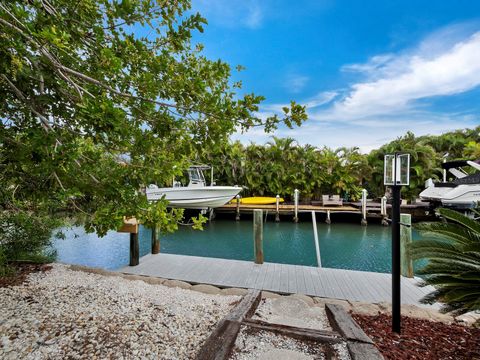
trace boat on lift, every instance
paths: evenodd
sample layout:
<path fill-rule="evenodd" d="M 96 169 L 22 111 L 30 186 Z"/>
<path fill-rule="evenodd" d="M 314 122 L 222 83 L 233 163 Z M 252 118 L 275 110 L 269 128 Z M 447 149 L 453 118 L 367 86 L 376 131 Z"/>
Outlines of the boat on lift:
<path fill-rule="evenodd" d="M 227 203 L 238 194 L 243 189 L 238 186 L 216 186 L 213 181 L 213 171 L 212 167 L 203 165 L 195 165 L 188 168 L 189 182 L 188 186 L 183 186 L 178 182 L 174 180 L 172 187 L 166 187 L 160 188 L 154 184 L 150 184 L 146 189 L 146 196 L 149 201 L 156 201 L 164 198 L 169 202 L 169 206 L 177 208 L 206 210 L 204 209 L 212 209 L 223 205 Z M 205 170 L 211 170 L 211 181 L 207 187 L 203 171 Z"/>
<path fill-rule="evenodd" d="M 459 160 L 441 163 L 444 170 L 443 182 L 435 182 L 430 178 L 425 183 L 425 189 L 419 195 L 422 200 L 428 201 L 434 205 L 438 205 L 461 209 L 467 209 L 472 208 L 478 205 L 480 201 L 480 161 Z M 446 171 L 449 171 L 455 178 L 453 181 L 447 182 Z M 468 173 L 461 168 L 467 166 L 473 168 L 475 173 Z"/>

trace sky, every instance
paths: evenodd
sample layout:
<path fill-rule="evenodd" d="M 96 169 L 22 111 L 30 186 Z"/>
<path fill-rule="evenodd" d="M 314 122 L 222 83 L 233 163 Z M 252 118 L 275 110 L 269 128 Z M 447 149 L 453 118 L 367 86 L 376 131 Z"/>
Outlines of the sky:
<path fill-rule="evenodd" d="M 204 44 L 206 56 L 214 60 L 221 59 L 234 67 L 239 64 L 247 68 L 239 73 L 233 70 L 232 81 L 242 80 L 242 92 L 266 96 L 257 115 L 262 118 L 275 113 L 292 100 L 306 106 L 309 118 L 300 128 L 288 129 L 282 125 L 274 134 L 266 134 L 259 128 L 233 135 L 231 139 L 238 139 L 245 143 L 265 143 L 272 136 L 293 137 L 301 144 L 332 147 L 355 146 L 367 152 L 410 131 L 417 135 L 438 134 L 455 129 L 473 127 L 480 124 L 480 0 L 444 0 L 380 0 L 357 1 L 335 0 L 193 0 L 192 7 L 209 20 L 204 33 L 194 34 L 194 42 Z"/>

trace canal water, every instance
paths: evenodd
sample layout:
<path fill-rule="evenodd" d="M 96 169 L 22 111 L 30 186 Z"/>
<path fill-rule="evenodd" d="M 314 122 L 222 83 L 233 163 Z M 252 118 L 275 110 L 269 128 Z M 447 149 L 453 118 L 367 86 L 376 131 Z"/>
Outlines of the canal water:
<path fill-rule="evenodd" d="M 317 223 L 320 246 L 322 267 L 380 272 L 391 272 L 391 228 L 373 224 L 365 227 L 358 224 L 341 223 L 328 225 L 321 222 Z M 187 226 L 181 226 L 175 234 L 162 235 L 160 239 L 161 252 L 165 253 L 253 261 L 254 256 L 253 243 L 253 225 L 251 221 L 236 221 L 219 219 L 205 225 L 203 231 L 194 230 Z M 99 238 L 94 234 L 86 234 L 82 227 L 64 229 L 66 239 L 54 239 L 54 246 L 57 251 L 59 261 L 67 263 L 98 267 L 109 269 L 116 269 L 129 264 L 129 234 L 110 232 L 103 238 Z M 264 226 L 264 256 L 266 262 L 313 266 L 317 266 L 312 226 L 311 222 L 301 222 L 296 224 L 291 222 L 266 222 Z M 141 256 L 150 253 L 151 231 L 141 226 L 139 235 Z M 414 230 L 414 239 L 419 237 Z"/>

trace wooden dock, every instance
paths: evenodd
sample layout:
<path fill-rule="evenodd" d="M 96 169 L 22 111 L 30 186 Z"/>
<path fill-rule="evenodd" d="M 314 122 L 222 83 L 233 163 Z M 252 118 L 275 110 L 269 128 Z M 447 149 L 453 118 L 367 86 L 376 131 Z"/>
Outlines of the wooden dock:
<path fill-rule="evenodd" d="M 281 264 L 275 263 L 265 263 L 261 265 L 246 261 L 166 254 L 149 255 L 141 258 L 140 265 L 132 267 L 128 266 L 117 270 L 123 273 L 152 276 L 185 281 L 192 283 L 199 283 L 210 284 L 221 287 L 229 287 L 250 288 L 281 293 L 300 293 L 312 296 L 376 303 L 381 302 L 391 303 L 391 274 L 368 272 Z M 434 289 L 430 286 L 424 287 L 418 287 L 419 280 L 402 277 L 401 283 L 402 289 L 402 303 L 424 306 L 419 303 L 420 299 Z"/>
<path fill-rule="evenodd" d="M 332 212 L 356 213 L 360 214 L 361 210 L 355 207 L 351 206 L 320 206 L 303 204 L 299 204 L 298 209 L 299 212 L 309 212 L 313 211 L 320 212 L 324 212 L 328 211 Z M 264 205 L 240 204 L 239 207 L 241 212 L 253 212 L 254 209 L 260 209 L 274 213 L 276 210 L 276 204 Z M 233 203 L 221 206 L 215 209 L 215 211 L 220 212 L 236 212 L 237 205 Z M 290 214 L 294 212 L 295 206 L 292 204 L 279 204 L 279 213 L 288 213 Z"/>

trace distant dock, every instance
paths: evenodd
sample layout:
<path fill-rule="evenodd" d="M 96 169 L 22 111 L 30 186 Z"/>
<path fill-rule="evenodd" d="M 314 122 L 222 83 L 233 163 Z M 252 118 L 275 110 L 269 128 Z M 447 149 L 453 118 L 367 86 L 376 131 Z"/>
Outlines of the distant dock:
<path fill-rule="evenodd" d="M 298 213 L 310 213 L 313 211 L 317 213 L 329 214 L 353 214 L 362 217 L 362 209 L 361 202 L 350 202 L 340 206 L 327 206 L 307 204 L 298 204 Z M 269 215 L 275 215 L 277 212 L 277 208 L 276 204 L 264 205 L 242 204 L 230 203 L 223 206 L 216 208 L 215 212 L 219 214 L 252 214 L 254 209 L 260 209 Z M 414 204 L 406 204 L 401 206 L 401 213 L 411 214 L 415 220 L 421 220 L 426 219 L 432 216 L 428 203 L 418 203 Z M 366 211 L 366 217 L 369 219 L 382 219 L 381 204 L 374 202 L 367 202 Z M 278 204 L 278 211 L 279 215 L 293 216 L 295 212 L 295 204 Z M 391 205 L 387 203 L 386 209 L 388 215 L 391 210 Z"/>

